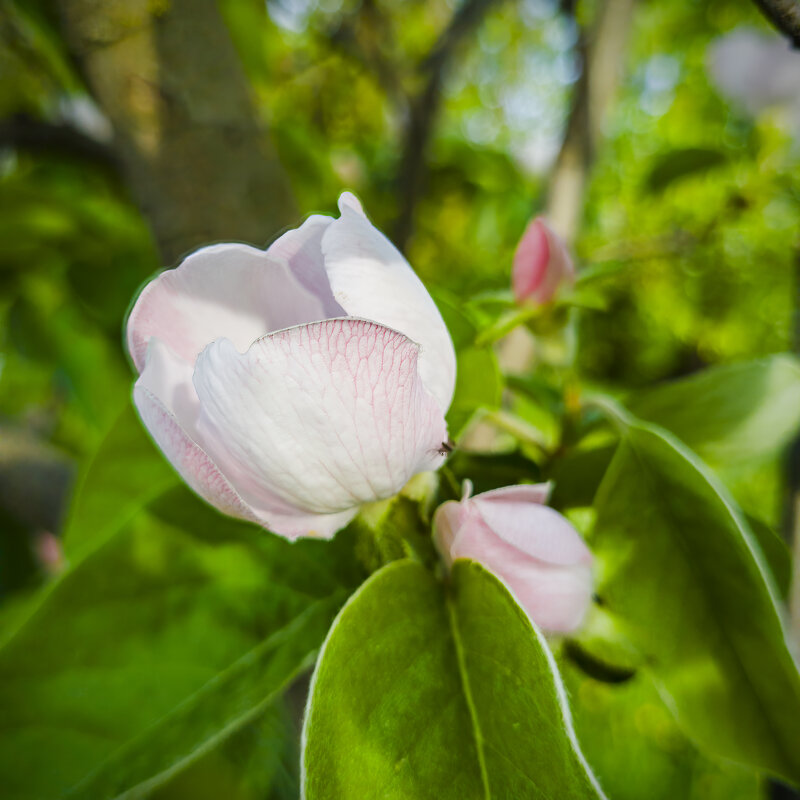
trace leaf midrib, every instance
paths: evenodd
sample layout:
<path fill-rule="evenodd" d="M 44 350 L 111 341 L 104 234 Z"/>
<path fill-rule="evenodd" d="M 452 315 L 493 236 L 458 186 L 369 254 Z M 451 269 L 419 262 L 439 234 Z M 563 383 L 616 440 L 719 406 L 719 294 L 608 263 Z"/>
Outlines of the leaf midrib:
<path fill-rule="evenodd" d="M 445 599 L 450 629 L 454 645 L 463 695 L 466 703 L 472 724 L 472 729 L 484 793 L 485 800 L 492 800 L 492 796 L 485 759 L 484 748 L 484 742 L 477 711 L 474 702 L 468 672 L 466 665 L 465 652 L 458 626 L 457 614 L 450 596 L 446 594 Z"/>

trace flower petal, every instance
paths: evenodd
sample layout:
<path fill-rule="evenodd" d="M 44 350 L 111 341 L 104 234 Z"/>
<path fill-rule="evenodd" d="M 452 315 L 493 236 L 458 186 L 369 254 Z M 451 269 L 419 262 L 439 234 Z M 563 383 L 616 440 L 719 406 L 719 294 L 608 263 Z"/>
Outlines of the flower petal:
<path fill-rule="evenodd" d="M 537 304 L 545 304 L 551 300 L 562 283 L 570 283 L 574 278 L 574 268 L 571 257 L 564 242 L 549 226 L 543 218 L 536 218 L 527 227 L 518 245 L 513 258 L 512 283 L 514 294 L 519 303 L 527 300 Z"/>
<path fill-rule="evenodd" d="M 436 543 L 449 567 L 456 559 L 470 559 L 480 563 L 503 581 L 534 622 L 548 632 L 571 632 L 579 627 L 591 603 L 592 585 L 592 573 L 591 562 L 564 565 L 547 563 L 527 554 L 503 539 L 485 523 L 472 502 L 467 500 L 468 505 L 451 501 L 437 509 L 434 524 Z"/>
<path fill-rule="evenodd" d="M 341 216 L 329 225 L 322 238 L 322 248 L 325 266 L 336 301 L 351 316 L 370 319 L 399 331 L 421 346 L 419 369 L 424 384 L 437 399 L 443 413 L 449 407 L 455 384 L 455 355 L 449 333 L 433 300 L 406 260 L 384 235 L 378 231 L 355 205 L 357 201 L 349 193 L 340 197 Z"/>
<path fill-rule="evenodd" d="M 219 452 L 226 464 L 235 464 L 236 474 L 230 477 L 248 498 L 256 498 L 262 486 L 286 503 L 311 514 L 331 514 L 396 494 L 415 473 L 440 466 L 444 457 L 438 452 L 447 431 L 442 412 L 418 375 L 418 347 L 404 335 L 373 322 L 348 318 L 315 323 L 276 332 L 255 342 L 247 353 L 240 355 L 229 341 L 220 340 L 206 348 L 197 363 L 193 380 L 202 405 L 198 429 L 216 458 Z"/>
<path fill-rule="evenodd" d="M 332 216 L 312 215 L 298 228 L 287 231 L 268 248 L 268 254 L 287 263 L 295 277 L 309 292 L 319 298 L 322 304 L 323 314 L 318 319 L 348 316 L 344 310 L 334 298 L 328 276 L 325 269 L 321 246 L 323 235 L 333 220 Z"/>
<path fill-rule="evenodd" d="M 474 497 L 469 501 L 486 524 L 499 537 L 522 552 L 548 564 L 565 565 L 580 563 L 592 565 L 592 554 L 578 533 L 566 518 L 550 507 L 541 504 L 541 499 L 530 500 L 519 490 L 528 489 L 527 494 L 541 496 L 542 488 L 517 486 L 514 493 L 488 492 Z"/>
<path fill-rule="evenodd" d="M 138 371 L 143 371 L 148 341 L 153 337 L 159 338 L 179 357 L 191 365 L 207 343 L 224 336 L 229 339 L 242 351 L 268 331 L 325 318 L 323 303 L 299 282 L 284 261 L 271 257 L 264 251 L 243 244 L 222 244 L 203 248 L 190 255 L 175 269 L 164 271 L 146 286 L 135 303 L 128 320 L 128 346 Z"/>
<path fill-rule="evenodd" d="M 550 256 L 550 246 L 542 220 L 536 218 L 528 225 L 519 242 L 513 258 L 512 275 L 512 284 L 515 297 L 519 303 L 532 296 L 540 287 L 544 281 Z"/>
<path fill-rule="evenodd" d="M 200 445 L 190 435 L 179 420 L 182 416 L 190 429 L 198 411 L 199 405 L 191 381 L 191 367 L 176 357 L 157 339 L 152 339 L 148 351 L 145 368 L 134 386 L 134 402 L 145 426 L 156 443 L 179 474 L 195 492 L 224 513 L 252 521 L 259 521 L 258 516 L 243 500 Z"/>
<path fill-rule="evenodd" d="M 307 536 L 329 539 L 352 519 L 358 509 L 328 515 L 308 514 L 271 495 L 263 486 L 253 500 L 243 497 L 223 472 L 227 466 L 221 462 L 214 462 L 203 447 L 196 426 L 200 403 L 193 386 L 191 367 L 175 356 L 156 338 L 149 345 L 145 369 L 134 387 L 134 401 L 145 425 L 156 443 L 179 474 L 196 493 L 224 513 L 259 524 L 290 539 Z"/>

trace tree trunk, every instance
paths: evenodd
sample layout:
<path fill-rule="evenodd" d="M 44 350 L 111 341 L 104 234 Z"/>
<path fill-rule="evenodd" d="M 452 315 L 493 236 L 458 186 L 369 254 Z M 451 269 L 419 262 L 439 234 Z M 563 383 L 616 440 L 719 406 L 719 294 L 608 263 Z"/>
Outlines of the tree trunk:
<path fill-rule="evenodd" d="M 165 264 L 171 264 L 183 254 L 199 245 L 221 240 L 243 240 L 262 245 L 279 228 L 297 218 L 288 183 L 264 130 L 259 125 L 246 79 L 226 27 L 213 0 L 59 0 L 66 38 L 96 99 L 114 127 L 116 143 L 126 176 L 143 213 L 149 220 Z"/>
<path fill-rule="evenodd" d="M 563 142 L 550 178 L 546 215 L 555 230 L 571 245 L 577 235 L 583 213 L 586 188 L 594 156 L 602 137 L 604 123 L 620 82 L 628 38 L 634 13 L 635 0 L 606 0 L 599 6 L 597 18 L 590 34 L 581 34 L 578 49 L 583 61 L 583 69 L 576 88 Z M 525 327 L 518 327 L 505 338 L 499 347 L 498 356 L 504 371 L 523 374 L 528 371 L 535 357 L 534 340 Z"/>
<path fill-rule="evenodd" d="M 564 140 L 551 177 L 546 214 L 556 230 L 570 245 L 578 233 L 583 210 L 586 186 L 592 162 L 603 132 L 604 123 L 620 82 L 627 42 L 633 16 L 635 0 L 606 0 L 599 8 L 597 21 L 588 39 L 582 36 L 579 48 L 583 61 L 583 70 L 577 86 Z"/>

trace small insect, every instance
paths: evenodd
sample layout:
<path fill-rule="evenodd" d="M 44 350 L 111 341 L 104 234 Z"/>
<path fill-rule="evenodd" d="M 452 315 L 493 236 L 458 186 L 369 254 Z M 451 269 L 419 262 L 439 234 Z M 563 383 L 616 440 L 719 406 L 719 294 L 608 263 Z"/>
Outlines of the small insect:
<path fill-rule="evenodd" d="M 438 450 L 439 455 L 445 456 L 452 453 L 455 447 L 455 443 L 449 438 L 446 442 L 442 442 Z"/>

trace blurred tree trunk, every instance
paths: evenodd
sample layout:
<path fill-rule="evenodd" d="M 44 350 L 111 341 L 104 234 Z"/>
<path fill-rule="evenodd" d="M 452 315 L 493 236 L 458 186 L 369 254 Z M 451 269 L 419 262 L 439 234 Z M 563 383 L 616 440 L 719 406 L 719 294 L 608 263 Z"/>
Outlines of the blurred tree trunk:
<path fill-rule="evenodd" d="M 262 244 L 280 227 L 294 220 L 296 216 L 288 182 L 258 120 L 248 84 L 215 0 L 59 0 L 66 38 L 99 105 L 112 122 L 123 169 L 141 209 L 150 222 L 165 264 L 171 264 L 187 251 L 202 244 L 222 240 L 242 240 Z"/>
<path fill-rule="evenodd" d="M 464 0 L 454 13 L 449 23 L 420 65 L 418 71 L 423 80 L 422 85 L 418 92 L 409 98 L 407 122 L 397 177 L 399 201 L 399 214 L 394 226 L 393 241 L 404 252 L 413 233 L 415 208 L 424 190 L 429 167 L 428 160 L 428 150 L 439 114 L 445 80 L 455 54 L 462 42 L 479 27 L 493 4 L 500 0 Z"/>
<path fill-rule="evenodd" d="M 590 32 L 581 32 L 577 48 L 583 62 L 581 75 L 577 84 L 563 142 L 550 178 L 547 206 L 544 212 L 556 231 L 571 245 L 577 235 L 583 213 L 586 189 L 594 157 L 603 135 L 604 124 L 620 83 L 634 11 L 635 0 L 604 0 L 599 6 L 594 24 Z M 517 327 L 501 344 L 498 354 L 503 369 L 513 373 L 524 373 L 529 369 L 535 355 L 533 337 L 525 327 Z"/>
<path fill-rule="evenodd" d="M 634 10 L 635 0 L 606 0 L 599 6 L 597 19 L 591 32 L 580 36 L 578 47 L 583 63 L 583 69 L 577 85 L 564 139 L 551 177 L 546 214 L 556 230 L 570 245 L 577 235 L 583 211 L 586 187 L 592 163 L 603 133 L 604 123 L 620 82 Z"/>

